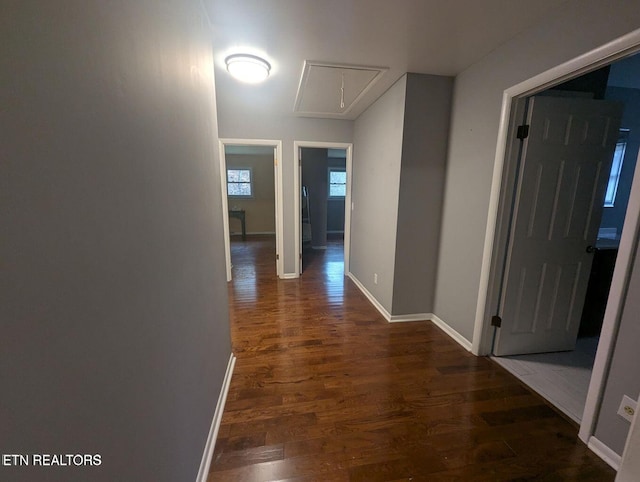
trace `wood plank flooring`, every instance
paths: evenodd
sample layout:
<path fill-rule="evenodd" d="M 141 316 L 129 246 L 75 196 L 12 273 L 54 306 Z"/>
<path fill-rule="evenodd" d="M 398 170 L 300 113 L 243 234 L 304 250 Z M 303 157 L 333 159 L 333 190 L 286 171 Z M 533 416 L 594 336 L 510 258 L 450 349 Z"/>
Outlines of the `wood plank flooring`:
<path fill-rule="evenodd" d="M 233 351 L 237 359 L 208 481 L 525 481 L 613 481 L 615 473 L 577 439 L 577 429 L 511 375 L 487 358 L 477 358 L 464 350 L 430 322 L 387 323 L 343 273 L 341 243 L 332 243 L 327 251 L 305 255 L 305 272 L 299 280 L 275 280 L 274 239 L 249 237 L 246 242 L 232 242 L 233 281 L 229 285 Z"/>

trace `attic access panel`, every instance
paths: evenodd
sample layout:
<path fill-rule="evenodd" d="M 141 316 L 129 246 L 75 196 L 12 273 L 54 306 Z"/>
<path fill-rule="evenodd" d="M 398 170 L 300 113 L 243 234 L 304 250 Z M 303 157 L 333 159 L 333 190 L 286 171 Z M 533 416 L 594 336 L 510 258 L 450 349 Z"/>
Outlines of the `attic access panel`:
<path fill-rule="evenodd" d="M 323 63 L 319 62 L 305 61 L 294 108 L 294 112 L 303 116 L 345 118 L 365 94 L 381 77 L 389 69 L 385 68 Z M 340 106 L 342 100 L 345 107 Z"/>

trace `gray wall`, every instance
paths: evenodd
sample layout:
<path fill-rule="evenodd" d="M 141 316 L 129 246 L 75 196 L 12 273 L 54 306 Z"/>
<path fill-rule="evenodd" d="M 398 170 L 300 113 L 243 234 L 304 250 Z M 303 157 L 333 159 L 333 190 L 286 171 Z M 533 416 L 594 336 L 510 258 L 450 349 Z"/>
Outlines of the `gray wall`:
<path fill-rule="evenodd" d="M 298 176 L 297 153 L 294 154 L 293 141 L 321 141 L 343 143 L 351 143 L 353 139 L 353 131 L 354 121 L 343 120 L 303 118 L 292 116 L 274 116 L 272 110 L 262 105 L 261 100 L 250 96 L 248 92 L 245 108 L 239 108 L 228 99 L 218 98 L 219 135 L 224 138 L 261 139 L 283 140 L 283 157 L 281 164 L 283 175 L 283 187 L 284 273 L 295 273 L 295 260 L 298 255 L 295 251 L 294 223 L 299 215 L 295 210 L 294 199 L 300 194 L 293 191 L 294 176 Z"/>
<path fill-rule="evenodd" d="M 599 412 L 595 433 L 597 438 L 621 456 L 630 424 L 616 414 L 623 396 L 626 395 L 635 400 L 640 392 L 640 365 L 638 361 L 638 346 L 640 342 L 640 325 L 639 321 L 640 307 L 640 252 L 636 252 L 635 259 L 626 296 L 615 346 L 615 351 L 612 359 L 603 399 Z"/>
<path fill-rule="evenodd" d="M 625 453 L 616 477 L 616 482 L 636 482 L 637 478 L 640 473 L 640 415 L 636 412 L 627 444 L 625 448 Z"/>
<path fill-rule="evenodd" d="M 307 187 L 309 195 L 309 213 L 311 224 L 311 243 L 312 247 L 326 247 L 327 243 L 327 202 L 328 195 L 327 174 L 328 164 L 327 149 L 319 148 L 302 148 L 302 184 Z"/>
<path fill-rule="evenodd" d="M 351 271 L 391 315 L 432 313 L 436 275 L 446 155 L 447 149 L 453 79 L 448 77 L 414 74 L 406 74 L 355 121 L 352 199 L 354 206 L 351 221 Z M 378 284 L 373 283 L 376 272 L 378 276 Z"/>
<path fill-rule="evenodd" d="M 475 316 L 479 293 L 481 268 L 488 217 L 488 212 L 503 91 L 508 88 L 606 43 L 635 29 L 640 26 L 640 11 L 635 0 L 621 0 L 614 9 L 607 0 L 570 0 L 541 21 L 538 25 L 518 35 L 457 76 L 455 82 L 451 133 L 448 160 L 435 306 L 436 314 L 467 339 L 472 340 Z"/>
<path fill-rule="evenodd" d="M 390 314 L 392 307 L 393 285 L 400 176 L 407 76 L 402 77 L 355 121 L 352 175 L 352 198 L 353 208 L 351 222 L 350 271 L 381 304 Z M 378 283 L 374 285 L 374 273 L 378 274 Z"/>
<path fill-rule="evenodd" d="M 150 1 L 68 2 L 5 2 L 1 19 L 4 88 L 1 109 L 0 215 L 3 233 L 0 237 L 0 386 L 0 453 L 102 454 L 102 466 L 86 468 L 0 467 L 0 480 L 195 481 L 230 354 L 220 190 L 215 141 L 216 125 L 210 38 L 198 1 Z"/>
<path fill-rule="evenodd" d="M 617 192 L 614 207 L 605 207 L 602 214 L 601 228 L 616 228 L 619 236 L 621 232 L 628 202 L 640 144 L 640 89 L 634 89 L 614 87 L 609 87 L 606 92 L 606 99 L 621 101 L 625 104 L 621 126 L 630 130 Z"/>
<path fill-rule="evenodd" d="M 398 212 L 392 314 L 432 313 L 433 309 L 443 196 L 453 82 L 451 77 L 414 74 L 407 74 L 407 84 Z"/>
<path fill-rule="evenodd" d="M 226 168 L 251 168 L 253 177 L 253 198 L 244 198 L 228 196 L 228 209 L 244 209 L 246 219 L 245 223 L 247 233 L 275 233 L 275 196 L 274 173 L 274 157 L 272 153 L 267 155 L 249 154 L 235 154 L 225 153 Z M 241 233 L 241 221 L 236 218 L 229 218 L 230 233 L 235 234 Z"/>

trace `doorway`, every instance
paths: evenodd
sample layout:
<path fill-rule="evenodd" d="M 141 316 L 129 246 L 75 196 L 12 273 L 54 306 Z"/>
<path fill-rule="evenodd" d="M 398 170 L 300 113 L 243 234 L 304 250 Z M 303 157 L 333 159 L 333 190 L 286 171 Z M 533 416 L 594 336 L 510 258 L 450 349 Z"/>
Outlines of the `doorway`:
<path fill-rule="evenodd" d="M 351 186 L 351 144 L 322 142 L 306 142 L 294 141 L 295 156 L 297 160 L 294 180 L 296 217 L 295 232 L 295 248 L 298 255 L 295 268 L 298 275 L 302 274 L 305 266 L 320 257 L 331 257 L 332 275 L 338 273 L 342 276 L 348 271 L 350 242 Z"/>
<path fill-rule="evenodd" d="M 511 137 L 505 162 L 503 184 L 502 230 L 496 229 L 497 248 L 503 252 L 502 274 L 495 278 L 489 298 L 507 324 L 495 329 L 491 352 L 499 356 L 494 359 L 579 424 L 587 420 L 580 436 L 584 440 L 590 436 L 594 405 L 594 379 L 603 376 L 598 367 L 596 378 L 593 372 L 606 310 L 614 310 L 617 303 L 606 303 L 617 295 L 615 290 L 610 291 L 617 258 L 626 265 L 629 261 L 628 253 L 621 247 L 623 226 L 631 193 L 640 139 L 640 86 L 627 85 L 630 70 L 640 66 L 640 55 L 626 58 L 527 98 L 517 98 L 512 107 Z M 560 276 L 552 264 L 541 264 L 542 272 L 535 273 L 528 289 L 524 268 L 510 265 L 518 248 L 518 209 L 521 217 L 528 208 L 519 205 L 528 183 L 535 190 L 543 189 L 543 168 L 539 166 L 527 175 L 528 139 L 517 140 L 517 127 L 535 118 L 536 107 L 570 103 L 595 105 L 598 101 L 611 107 L 615 101 L 623 106 L 619 127 L 612 124 L 608 137 L 608 154 L 601 154 L 602 177 L 588 186 L 584 181 L 588 174 L 584 162 L 577 171 L 582 178 L 566 185 L 553 178 L 552 189 L 545 197 L 555 206 L 567 191 L 576 199 L 582 198 L 581 205 L 571 206 L 574 217 L 582 205 L 586 215 L 594 216 L 588 237 L 586 224 L 580 238 L 584 250 L 573 265 L 583 270 L 582 281 L 570 284 L 571 289 L 563 293 L 558 287 Z M 564 299 L 572 310 L 574 319 L 569 340 L 560 340 L 550 331 L 541 330 L 541 345 L 525 340 L 536 328 L 536 322 L 549 320 L 557 297 Z M 513 328 L 515 306 L 527 312 L 532 325 Z M 637 213 L 632 210 L 628 237 L 634 238 Z M 565 179 L 572 179 L 565 151 L 562 163 Z M 553 221 L 544 220 L 545 236 L 551 240 Z M 536 242 L 521 256 L 530 259 L 535 257 Z M 550 129 L 550 117 L 562 115 L 555 109 L 547 117 L 543 129 Z M 512 343 L 514 336 L 519 330 L 524 341 Z M 610 344 L 611 327 L 609 325 L 604 345 Z M 565 315 L 565 336 L 569 331 L 569 315 Z M 586 114 L 581 117 L 596 125 L 594 118 Z M 531 234 L 535 223 L 530 219 L 527 228 Z M 545 274 L 548 284 L 555 285 L 545 291 Z M 588 197 L 595 203 L 593 210 L 588 204 Z M 573 117 L 573 122 L 581 122 L 579 115 Z M 568 143 L 569 129 L 562 142 Z M 579 131 L 586 136 L 587 126 Z M 569 237 L 569 227 L 562 235 Z"/>
<path fill-rule="evenodd" d="M 264 269 L 274 270 L 276 276 L 281 277 L 283 272 L 282 251 L 282 209 L 281 172 L 278 161 L 281 153 L 281 141 L 232 139 L 220 139 L 220 171 L 227 271 L 227 282 L 232 280 L 234 270 L 244 276 L 253 272 L 260 266 Z"/>
<path fill-rule="evenodd" d="M 302 147 L 300 152 L 301 206 L 300 214 L 301 232 L 301 273 L 312 264 L 319 261 L 327 255 L 332 259 L 332 265 L 335 269 L 337 264 L 343 264 L 342 257 L 344 252 L 345 204 L 347 180 L 346 167 L 346 149 L 342 149 L 310 147 Z M 344 274 L 343 266 L 332 271 Z"/>

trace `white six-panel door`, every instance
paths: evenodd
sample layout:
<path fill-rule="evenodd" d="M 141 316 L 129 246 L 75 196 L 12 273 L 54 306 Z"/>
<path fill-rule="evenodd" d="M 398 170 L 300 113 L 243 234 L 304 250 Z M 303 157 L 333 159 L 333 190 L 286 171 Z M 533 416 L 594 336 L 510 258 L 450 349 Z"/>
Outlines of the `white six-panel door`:
<path fill-rule="evenodd" d="M 609 176 L 611 161 L 618 137 L 622 106 L 616 102 L 578 98 L 550 97 L 532 97 L 529 104 L 527 120 L 529 135 L 523 144 L 501 303 L 502 326 L 497 331 L 494 355 L 504 355 L 571 350 L 575 347 L 593 256 L 593 252 L 602 213 L 604 196 Z"/>

